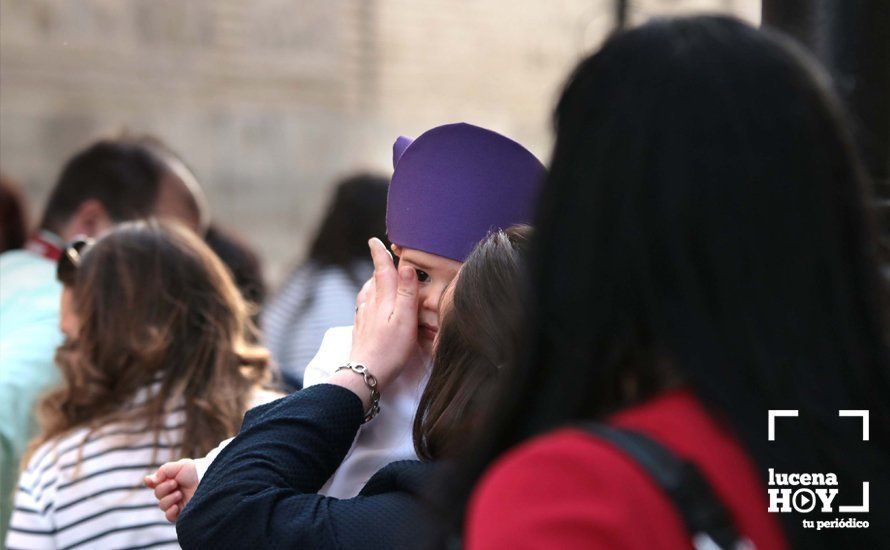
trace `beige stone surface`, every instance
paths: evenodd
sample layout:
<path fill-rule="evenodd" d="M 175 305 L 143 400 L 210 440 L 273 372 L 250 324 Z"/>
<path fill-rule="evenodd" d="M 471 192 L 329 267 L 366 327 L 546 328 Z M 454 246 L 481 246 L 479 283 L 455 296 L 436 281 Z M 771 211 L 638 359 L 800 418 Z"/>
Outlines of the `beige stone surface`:
<path fill-rule="evenodd" d="M 1 0 L 0 5 L 0 169 L 22 184 L 36 214 L 64 159 L 99 135 L 127 130 L 157 134 L 185 157 L 207 190 L 216 219 L 239 232 L 260 251 L 273 284 L 300 255 L 335 177 L 363 168 L 389 170 L 392 140 L 400 133 L 414 136 L 433 125 L 461 120 L 491 127 L 520 140 L 546 161 L 550 145 L 549 117 L 555 97 L 572 64 L 601 41 L 611 27 L 613 2 L 602 0 Z M 636 23 L 653 15 L 706 11 L 730 12 L 756 21 L 758 0 L 631 0 L 631 20 Z"/>

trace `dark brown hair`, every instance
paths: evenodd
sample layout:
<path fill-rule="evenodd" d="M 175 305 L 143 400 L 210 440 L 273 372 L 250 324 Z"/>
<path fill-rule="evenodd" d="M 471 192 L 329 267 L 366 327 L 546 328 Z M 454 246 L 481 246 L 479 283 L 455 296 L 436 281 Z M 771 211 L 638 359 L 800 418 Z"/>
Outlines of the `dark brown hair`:
<path fill-rule="evenodd" d="M 870 196 L 846 118 L 817 68 L 791 42 L 733 19 L 711 16 L 654 21 L 611 37 L 599 51 L 578 65 L 556 109 L 556 139 L 547 181 L 542 187 L 532 256 L 527 321 L 510 372 L 493 407 L 496 418 L 479 429 L 463 475 L 451 475 L 448 486 L 458 496 L 440 507 L 457 513 L 451 526 L 458 529 L 471 487 L 503 452 L 538 433 L 607 416 L 665 390 L 653 385 L 628 395 L 621 384 L 628 376 L 657 378 L 665 362 L 753 459 L 765 496 L 768 468 L 784 472 L 833 472 L 846 488 L 868 481 L 873 495 L 890 495 L 890 358 L 887 287 L 880 277 L 876 233 L 869 207 Z M 879 547 L 890 538 L 890 521 L 872 522 L 870 529 L 805 530 L 799 514 L 781 514 L 789 544 L 796 548 Z M 770 409 L 799 409 L 801 421 L 770 442 L 765 420 Z M 837 412 L 851 408 L 871 410 L 871 441 L 865 441 Z M 870 518 L 890 517 L 890 499 L 873 499 Z"/>
<path fill-rule="evenodd" d="M 213 251 L 227 267 L 246 301 L 258 311 L 265 299 L 266 290 L 261 261 L 255 250 L 243 239 L 234 232 L 217 224 L 211 224 L 207 230 L 204 240 Z"/>
<path fill-rule="evenodd" d="M 309 248 L 308 259 L 321 266 L 338 266 L 349 270 L 354 260 L 367 260 L 367 242 L 371 235 L 386 235 L 385 217 L 388 186 L 388 179 L 379 175 L 368 173 L 359 173 L 339 181 L 329 204 L 325 215 Z M 356 281 L 359 287 L 365 281 Z"/>
<path fill-rule="evenodd" d="M 38 409 L 43 432 L 31 448 L 76 428 L 96 429 L 111 422 L 133 422 L 153 432 L 159 439 L 165 416 L 174 406 L 183 405 L 186 413 L 180 456 L 201 456 L 238 430 L 251 392 L 267 373 L 268 352 L 247 343 L 253 330 L 246 305 L 225 267 L 200 238 L 178 225 L 153 221 L 139 221 L 120 225 L 91 246 L 83 248 L 72 287 L 73 307 L 80 323 L 78 335 L 59 348 L 56 358 L 65 384 L 42 399 Z M 156 383 L 157 389 L 138 405 L 131 405 L 136 394 Z"/>
<path fill-rule="evenodd" d="M 17 185 L 11 180 L 0 174 L 0 221 L 0 252 L 22 248 L 27 240 L 27 211 L 23 196 Z"/>
<path fill-rule="evenodd" d="M 79 152 L 66 163 L 49 197 L 40 227 L 57 232 L 64 226 L 82 203 L 90 199 L 101 201 L 112 221 L 122 221 L 146 217 L 154 207 L 166 169 L 160 159 L 145 146 L 130 139 L 104 139 L 96 142 Z"/>
<path fill-rule="evenodd" d="M 522 256 L 531 232 L 528 226 L 516 226 L 507 230 L 492 233 L 476 247 L 462 267 L 454 284 L 452 304 L 443 312 L 431 376 L 420 400 L 413 428 L 414 443 L 418 456 L 426 461 L 456 456 L 465 433 L 480 422 L 481 405 L 490 399 L 493 383 L 505 363 L 520 324 L 521 306 L 519 298 L 522 273 Z"/>

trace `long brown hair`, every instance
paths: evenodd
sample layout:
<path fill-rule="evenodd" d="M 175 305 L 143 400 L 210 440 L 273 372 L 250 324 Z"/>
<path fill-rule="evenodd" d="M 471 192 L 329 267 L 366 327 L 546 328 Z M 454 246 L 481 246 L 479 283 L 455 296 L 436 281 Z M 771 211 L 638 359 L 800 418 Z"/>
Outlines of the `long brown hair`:
<path fill-rule="evenodd" d="M 180 456 L 201 456 L 238 430 L 251 390 L 267 375 L 268 353 L 248 342 L 253 329 L 248 308 L 223 264 L 195 234 L 177 225 L 153 221 L 140 221 L 120 225 L 91 246 L 83 250 L 73 283 L 73 308 L 80 321 L 79 333 L 57 349 L 56 361 L 64 377 L 64 385 L 41 399 L 38 410 L 43 432 L 30 449 L 79 427 L 94 430 L 113 422 L 135 423 L 153 432 L 158 442 L 166 414 L 174 407 L 184 405 L 185 419 Z M 134 404 L 136 394 L 151 388 L 146 399 Z"/>
<path fill-rule="evenodd" d="M 519 298 L 522 273 L 522 257 L 531 232 L 529 226 L 516 226 L 504 231 L 493 232 L 475 248 L 462 267 L 454 286 L 452 303 L 442 316 L 430 379 L 421 397 L 413 426 L 414 445 L 419 457 L 425 461 L 455 456 L 466 433 L 479 423 L 483 403 L 490 399 L 495 379 L 508 358 L 506 354 L 510 349 L 520 325 L 521 305 Z"/>

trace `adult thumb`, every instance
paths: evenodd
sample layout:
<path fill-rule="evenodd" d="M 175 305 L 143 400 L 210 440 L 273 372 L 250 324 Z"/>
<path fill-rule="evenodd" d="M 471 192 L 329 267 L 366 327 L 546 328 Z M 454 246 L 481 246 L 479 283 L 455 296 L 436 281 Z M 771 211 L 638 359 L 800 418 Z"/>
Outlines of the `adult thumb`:
<path fill-rule="evenodd" d="M 398 285 L 396 298 L 393 310 L 393 317 L 400 322 L 403 321 L 416 320 L 418 303 L 418 283 L 415 270 L 407 266 L 399 267 L 398 274 Z M 412 326 L 416 325 L 415 321 Z"/>

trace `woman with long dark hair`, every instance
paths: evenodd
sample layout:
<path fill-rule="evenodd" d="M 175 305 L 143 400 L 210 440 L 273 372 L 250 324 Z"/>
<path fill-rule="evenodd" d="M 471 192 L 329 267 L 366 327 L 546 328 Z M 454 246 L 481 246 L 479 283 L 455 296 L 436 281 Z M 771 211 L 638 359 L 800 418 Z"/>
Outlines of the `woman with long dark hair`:
<path fill-rule="evenodd" d="M 526 336 L 517 344 L 517 370 L 510 376 L 491 427 L 479 430 L 485 451 L 471 479 L 488 467 L 467 507 L 465 541 L 469 548 L 688 548 L 692 535 L 666 492 L 620 447 L 579 427 L 550 431 L 561 426 L 596 421 L 643 434 L 696 467 L 738 534 L 761 548 L 879 547 L 890 539 L 890 381 L 886 290 L 879 276 L 876 241 L 869 213 L 867 186 L 843 116 L 819 69 L 788 41 L 726 17 L 655 21 L 615 36 L 577 67 L 556 107 L 556 144 L 540 210 Z M 814 513 L 769 512 L 768 488 L 797 490 L 772 474 L 834 473 L 839 494 L 824 513 L 820 502 Z M 870 528 L 810 528 L 803 521 L 837 518 L 870 522 Z M 864 442 L 861 422 L 838 414 L 850 409 L 870 412 L 870 438 Z M 768 410 L 797 410 L 797 418 L 780 418 L 773 438 L 768 433 Z M 839 505 L 862 506 L 864 481 L 870 484 L 870 513 L 841 513 Z"/>

